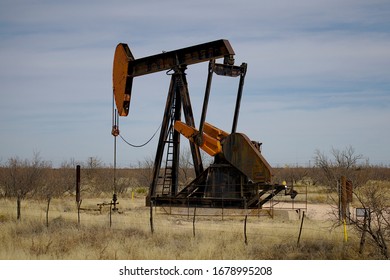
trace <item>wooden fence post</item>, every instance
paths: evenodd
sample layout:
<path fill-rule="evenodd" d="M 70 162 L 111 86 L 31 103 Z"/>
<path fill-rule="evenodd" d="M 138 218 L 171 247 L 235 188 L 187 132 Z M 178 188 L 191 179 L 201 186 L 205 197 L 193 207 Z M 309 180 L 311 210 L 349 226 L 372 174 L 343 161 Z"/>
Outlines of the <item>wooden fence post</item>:
<path fill-rule="evenodd" d="M 248 245 L 247 234 L 247 215 L 245 215 L 244 226 L 244 239 L 245 245 Z"/>
<path fill-rule="evenodd" d="M 81 171 L 80 173 L 81 168 L 80 165 L 77 165 L 76 168 L 76 202 L 78 214 L 78 227 L 80 227 L 80 209 L 82 201 L 81 199 L 80 182 L 80 177 Z"/>
<path fill-rule="evenodd" d="M 109 204 L 110 210 L 109 215 L 109 219 L 110 229 L 112 226 L 112 207 L 110 206 L 114 205 L 116 205 L 111 201 L 110 205 Z"/>
<path fill-rule="evenodd" d="M 301 223 L 300 227 L 299 234 L 297 242 L 297 244 L 299 244 L 301 236 L 303 225 L 305 214 L 305 212 L 303 211 Z"/>
<path fill-rule="evenodd" d="M 196 211 L 196 207 L 194 208 L 193 221 L 193 237 L 195 237 L 195 225 Z"/>
<path fill-rule="evenodd" d="M 78 219 L 78 227 L 80 227 L 80 210 L 82 201 L 81 199 L 78 203 L 77 201 L 77 205 Z"/>
<path fill-rule="evenodd" d="M 150 201 L 150 222 L 151 232 L 153 235 L 154 231 L 153 218 L 153 201 Z"/>

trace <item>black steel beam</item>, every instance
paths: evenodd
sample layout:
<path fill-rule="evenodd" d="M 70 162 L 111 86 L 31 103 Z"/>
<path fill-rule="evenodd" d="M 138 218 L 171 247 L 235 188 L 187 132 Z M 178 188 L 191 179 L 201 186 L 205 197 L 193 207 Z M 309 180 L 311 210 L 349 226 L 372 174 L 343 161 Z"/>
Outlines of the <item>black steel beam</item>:
<path fill-rule="evenodd" d="M 149 74 L 156 72 L 168 70 L 180 65 L 190 65 L 224 57 L 231 61 L 229 64 L 233 64 L 233 60 L 234 52 L 228 40 L 221 39 L 216 41 L 206 43 L 180 49 L 146 57 L 130 61 L 128 65 L 128 77 L 134 77 Z"/>
<path fill-rule="evenodd" d="M 224 64 L 234 65 L 234 52 L 228 40 L 222 39 L 172 51 L 162 53 L 142 58 L 135 59 L 126 43 L 121 43 L 117 45 L 114 56 L 113 69 L 113 89 L 119 116 L 128 116 L 132 90 L 133 78 L 135 77 L 176 68 L 220 58 L 224 58 Z"/>

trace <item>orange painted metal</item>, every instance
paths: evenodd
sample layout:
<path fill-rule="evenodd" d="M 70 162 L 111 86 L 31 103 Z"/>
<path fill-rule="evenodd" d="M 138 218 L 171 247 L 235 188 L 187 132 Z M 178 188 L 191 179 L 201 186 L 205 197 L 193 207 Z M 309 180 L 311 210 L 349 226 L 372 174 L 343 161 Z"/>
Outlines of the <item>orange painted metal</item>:
<path fill-rule="evenodd" d="M 120 116 L 127 116 L 129 111 L 131 92 L 133 78 L 127 76 L 128 70 L 128 66 L 130 62 L 134 60 L 134 58 L 127 44 L 121 43 L 117 45 L 114 56 L 113 67 L 113 92 L 117 109 Z"/>
<path fill-rule="evenodd" d="M 226 132 L 206 122 L 204 124 L 204 133 L 220 141 L 224 138 L 228 136 L 230 134 Z"/>
<path fill-rule="evenodd" d="M 213 157 L 218 154 L 248 177 L 253 183 L 271 183 L 272 179 L 272 168 L 256 147 L 246 135 L 242 133 L 234 133 L 230 134 L 210 124 L 205 122 L 204 131 L 201 143 L 199 147 Z M 180 121 L 175 121 L 174 128 L 187 138 L 194 142 L 196 142 L 197 137 L 199 137 L 199 131 L 196 129 L 187 125 Z"/>
<path fill-rule="evenodd" d="M 213 156 L 222 152 L 222 149 L 221 142 L 217 139 L 211 135 L 209 135 L 205 132 L 202 137 L 202 142 L 199 146 L 199 149 L 200 148 L 210 155 Z M 191 141 L 195 143 L 196 143 L 196 137 L 198 136 L 199 132 L 198 130 L 180 121 L 176 121 L 174 125 L 175 130 L 176 130 Z"/>

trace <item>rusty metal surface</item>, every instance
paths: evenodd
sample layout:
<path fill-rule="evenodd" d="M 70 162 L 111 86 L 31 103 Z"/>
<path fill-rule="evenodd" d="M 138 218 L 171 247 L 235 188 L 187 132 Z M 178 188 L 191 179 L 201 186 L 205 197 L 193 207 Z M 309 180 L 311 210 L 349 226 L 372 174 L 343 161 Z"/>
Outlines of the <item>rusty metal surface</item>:
<path fill-rule="evenodd" d="M 142 58 L 129 62 L 127 75 L 134 77 L 149 74 L 156 72 L 168 70 L 180 65 L 189 65 L 203 62 L 215 59 L 227 57 L 230 58 L 235 54 L 228 40 L 219 40 L 184 48 Z"/>
<path fill-rule="evenodd" d="M 244 62 L 241 66 L 231 65 L 221 64 L 215 63 L 215 64 L 213 67 L 213 71 L 218 75 L 222 76 L 237 77 L 241 75 L 245 75 L 246 71 L 247 64 L 245 63 Z"/>
<path fill-rule="evenodd" d="M 272 180 L 272 168 L 259 151 L 251 142 L 249 138 L 245 135 L 241 133 L 233 133 L 224 139 L 222 144 L 223 154 L 226 160 L 246 175 L 252 181 L 256 183 L 270 183 Z"/>
<path fill-rule="evenodd" d="M 113 88 L 116 105 L 120 116 L 127 116 L 129 111 L 131 93 L 133 78 L 139 76 L 172 69 L 176 67 L 194 64 L 208 61 L 212 59 L 225 58 L 225 62 L 234 63 L 234 52 L 228 40 L 222 39 L 189 47 L 150 56 L 138 59 L 134 58 L 127 44 L 121 43 L 117 45 L 114 56 L 113 69 Z"/>
<path fill-rule="evenodd" d="M 129 111 L 131 93 L 132 83 L 132 78 L 127 76 L 128 65 L 130 61 L 135 60 L 129 49 L 127 45 L 122 43 L 117 45 L 114 56 L 113 67 L 113 92 L 117 109 L 120 116 L 127 116 Z"/>
<path fill-rule="evenodd" d="M 115 51 L 113 69 L 113 87 L 115 103 L 120 116 L 128 116 L 130 103 L 133 78 L 161 71 L 172 70 L 171 81 L 168 93 L 153 170 L 153 178 L 146 201 L 146 205 L 165 205 L 207 207 L 259 208 L 277 194 L 285 190 L 285 186 L 272 183 L 272 168 L 261 154 L 260 149 L 260 144 L 252 142 L 245 134 L 236 133 L 242 93 L 247 67 L 246 62 L 239 66 L 234 66 L 234 52 L 228 40 L 215 41 L 141 58 L 135 60 L 127 44 L 118 44 Z M 224 76 L 240 78 L 231 134 L 206 123 L 206 117 L 213 73 Z M 210 61 L 204 100 L 199 128 L 197 129 L 195 125 L 185 72 L 188 65 L 205 62 Z M 189 139 L 196 177 L 192 182 L 179 191 L 178 179 L 179 153 L 180 141 L 179 132 Z M 204 171 L 199 149 L 203 149 L 210 155 L 214 157 L 214 162 Z M 215 59 L 224 58 L 223 64 L 216 64 Z M 166 155 L 165 168 L 162 164 L 164 152 Z M 181 121 L 181 111 L 184 112 L 185 123 Z M 170 184 L 169 189 L 165 188 L 166 181 Z M 117 132 L 113 129 L 114 137 Z"/>

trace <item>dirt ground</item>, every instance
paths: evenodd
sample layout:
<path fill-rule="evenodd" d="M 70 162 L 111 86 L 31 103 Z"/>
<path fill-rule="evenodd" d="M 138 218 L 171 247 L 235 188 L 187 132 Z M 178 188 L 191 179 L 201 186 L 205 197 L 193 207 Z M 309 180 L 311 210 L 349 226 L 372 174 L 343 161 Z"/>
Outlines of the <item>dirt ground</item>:
<path fill-rule="evenodd" d="M 307 215 L 307 217 L 313 220 L 326 220 L 330 219 L 333 215 L 333 212 L 334 210 L 331 205 L 325 204 L 308 204 L 307 207 L 307 211 L 305 215 Z"/>

